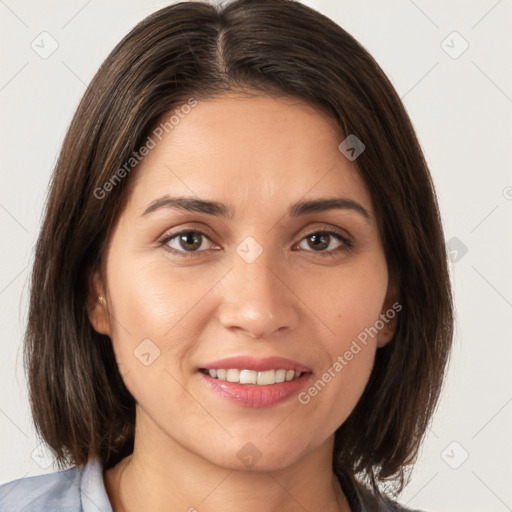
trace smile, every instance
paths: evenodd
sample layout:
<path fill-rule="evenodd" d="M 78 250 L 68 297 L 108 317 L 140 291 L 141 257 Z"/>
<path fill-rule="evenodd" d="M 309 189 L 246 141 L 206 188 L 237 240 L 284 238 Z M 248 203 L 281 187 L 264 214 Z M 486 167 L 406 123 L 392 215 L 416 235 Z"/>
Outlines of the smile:
<path fill-rule="evenodd" d="M 201 371 L 213 378 L 223 381 L 234 383 L 246 384 L 262 386 L 270 385 L 278 383 L 288 382 L 299 378 L 303 372 L 283 369 L 262 371 L 257 371 L 246 369 L 202 369 Z"/>

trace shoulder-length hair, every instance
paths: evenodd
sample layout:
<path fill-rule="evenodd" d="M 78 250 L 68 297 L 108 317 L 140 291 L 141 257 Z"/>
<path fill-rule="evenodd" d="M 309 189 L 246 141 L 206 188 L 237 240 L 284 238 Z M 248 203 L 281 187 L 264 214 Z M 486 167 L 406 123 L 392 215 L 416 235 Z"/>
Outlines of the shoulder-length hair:
<path fill-rule="evenodd" d="M 54 172 L 34 261 L 24 357 L 28 373 L 30 399 L 36 429 L 55 454 L 59 466 L 84 464 L 92 457 L 98 457 L 106 469 L 111 467 L 134 449 L 135 404 L 120 375 L 109 337 L 96 332 L 91 326 L 86 305 L 91 272 L 100 270 L 112 222 L 120 210 L 129 174 L 105 191 L 104 184 L 119 176 L 121 168 L 143 144 L 162 116 L 191 99 L 210 99 L 232 90 L 254 91 L 258 94 L 298 98 L 322 110 L 336 121 L 345 136 L 353 133 L 367 147 L 357 160 L 357 168 L 372 197 L 391 281 L 396 284 L 402 306 L 393 340 L 377 351 L 375 364 L 364 394 L 347 420 L 336 430 L 333 467 L 336 476 L 358 475 L 376 486 L 388 480 L 403 487 L 406 468 L 413 463 L 438 401 L 452 341 L 453 309 L 446 251 L 438 206 L 429 171 L 410 121 L 397 93 L 377 63 L 352 36 L 330 19 L 294 0 L 237 0 L 221 7 L 201 2 L 182 2 L 163 8 L 144 19 L 114 48 L 90 83 L 68 129 Z"/>

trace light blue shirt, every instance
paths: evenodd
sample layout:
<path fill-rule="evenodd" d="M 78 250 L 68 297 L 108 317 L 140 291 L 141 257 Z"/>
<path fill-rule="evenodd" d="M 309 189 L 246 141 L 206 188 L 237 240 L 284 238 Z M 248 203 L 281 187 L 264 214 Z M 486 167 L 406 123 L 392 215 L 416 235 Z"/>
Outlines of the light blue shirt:
<path fill-rule="evenodd" d="M 0 486 L 0 512 L 113 512 L 106 491 L 103 478 L 103 469 L 98 459 L 93 459 L 85 465 L 43 475 L 21 478 Z M 356 488 L 351 488 L 347 496 L 352 511 L 357 512 L 415 512 L 409 509 L 403 508 L 387 498 L 383 500 L 376 500 L 367 488 L 359 484 Z"/>
<path fill-rule="evenodd" d="M 78 466 L 68 469 L 47 474 L 22 478 L 7 483 L 0 486 L 0 512 L 113 512 L 106 491 L 103 478 L 103 469 L 98 459 L 94 459 L 82 466 Z"/>

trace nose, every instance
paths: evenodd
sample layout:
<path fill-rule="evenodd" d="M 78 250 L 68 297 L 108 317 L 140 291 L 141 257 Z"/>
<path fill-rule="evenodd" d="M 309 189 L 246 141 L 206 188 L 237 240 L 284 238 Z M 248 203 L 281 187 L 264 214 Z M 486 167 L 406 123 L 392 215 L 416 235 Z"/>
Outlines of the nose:
<path fill-rule="evenodd" d="M 293 283 L 289 282 L 291 278 L 290 271 L 285 271 L 283 263 L 271 258 L 270 252 L 264 250 L 260 256 L 250 264 L 237 255 L 234 256 L 233 267 L 223 281 L 221 291 L 222 301 L 219 307 L 219 315 L 220 323 L 227 329 L 239 332 L 256 339 L 268 339 L 279 332 L 283 333 L 296 328 L 300 317 L 299 313 L 300 301 L 293 291 Z"/>

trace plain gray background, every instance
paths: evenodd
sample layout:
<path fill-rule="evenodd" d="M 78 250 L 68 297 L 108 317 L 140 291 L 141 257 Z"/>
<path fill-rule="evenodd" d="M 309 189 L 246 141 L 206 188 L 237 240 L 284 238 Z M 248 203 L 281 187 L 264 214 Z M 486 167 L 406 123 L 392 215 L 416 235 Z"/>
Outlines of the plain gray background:
<path fill-rule="evenodd" d="M 437 188 L 449 247 L 457 314 L 455 347 L 442 400 L 410 483 L 400 499 L 402 503 L 429 511 L 500 512 L 512 509 L 511 473 L 512 389 L 511 385 L 512 239 L 511 235 L 512 191 L 511 155 L 512 131 L 512 4 L 511 0 L 451 1 L 401 0 L 385 1 L 304 1 L 328 16 L 356 37 L 380 63 L 402 98 L 414 124 L 428 160 Z M 115 44 L 143 17 L 172 2 L 132 0 L 70 0 L 66 1 L 0 0 L 0 29 L 2 64 L 0 69 L 1 149 L 0 182 L 0 325 L 1 329 L 0 386 L 0 481 L 52 471 L 51 461 L 40 447 L 31 423 L 21 356 L 21 342 L 26 318 L 29 272 L 50 176 L 69 121 L 90 79 Z M 53 46 L 59 45 L 51 55 L 45 55 Z"/>

